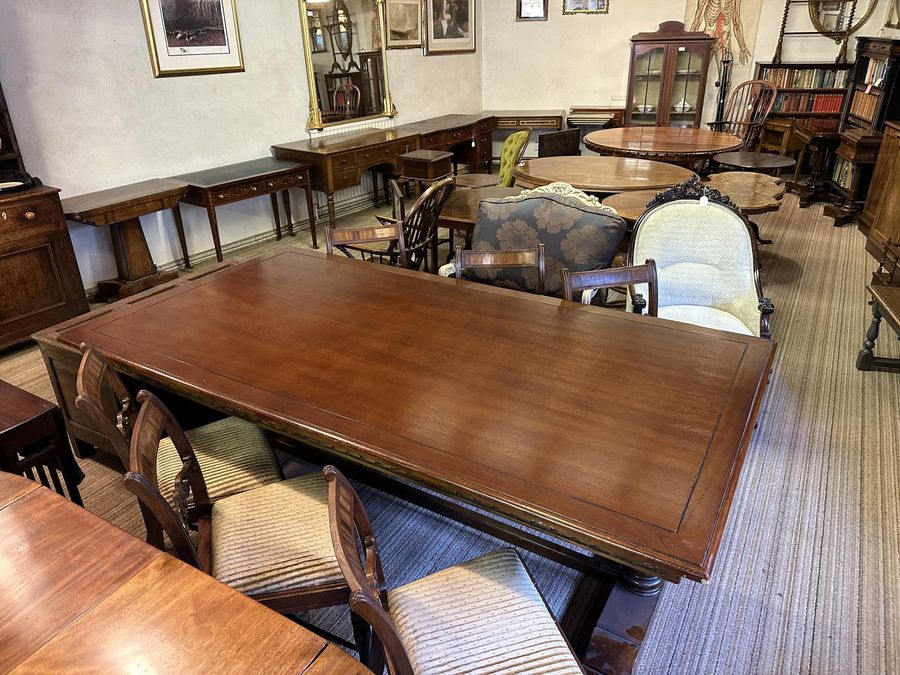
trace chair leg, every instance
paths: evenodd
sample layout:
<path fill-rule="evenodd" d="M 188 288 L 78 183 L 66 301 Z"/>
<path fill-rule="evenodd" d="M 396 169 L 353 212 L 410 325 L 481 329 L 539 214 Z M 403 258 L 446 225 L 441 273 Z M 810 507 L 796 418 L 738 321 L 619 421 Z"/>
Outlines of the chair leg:
<path fill-rule="evenodd" d="M 357 647 L 360 662 L 364 665 L 372 669 L 372 641 L 372 630 L 368 623 L 358 615 L 351 610 L 350 616 L 354 637 L 354 641 Z M 379 673 L 376 669 L 374 672 Z"/>

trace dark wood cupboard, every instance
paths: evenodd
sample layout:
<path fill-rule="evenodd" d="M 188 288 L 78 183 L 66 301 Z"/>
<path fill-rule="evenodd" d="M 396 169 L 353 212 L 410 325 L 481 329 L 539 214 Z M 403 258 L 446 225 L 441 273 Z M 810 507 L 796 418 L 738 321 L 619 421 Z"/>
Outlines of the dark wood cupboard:
<path fill-rule="evenodd" d="M 877 260 L 881 260 L 887 240 L 897 244 L 900 240 L 900 172 L 900 122 L 887 122 L 884 127 L 884 133 L 864 208 L 859 218 L 859 228 L 867 237 L 866 250 Z"/>
<path fill-rule="evenodd" d="M 66 223 L 56 188 L 37 185 L 27 190 L 0 196 L 0 349 L 25 340 L 34 332 L 89 310 Z"/>
<path fill-rule="evenodd" d="M 625 126 L 700 127 L 705 90 L 714 39 L 705 32 L 685 31 L 683 22 L 669 21 L 660 24 L 658 31 L 635 34 L 631 39 L 632 46 L 625 118 Z"/>

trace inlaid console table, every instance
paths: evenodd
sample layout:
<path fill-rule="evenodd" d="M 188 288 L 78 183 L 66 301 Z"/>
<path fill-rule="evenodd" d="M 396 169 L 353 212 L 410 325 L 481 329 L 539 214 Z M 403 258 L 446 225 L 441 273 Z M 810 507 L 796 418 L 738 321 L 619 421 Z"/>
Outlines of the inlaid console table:
<path fill-rule="evenodd" d="M 62 208 L 68 220 L 98 227 L 109 227 L 118 274 L 116 278 L 98 282 L 98 294 L 108 299 L 126 297 L 177 277 L 177 271 L 160 273 L 153 259 L 138 217 L 167 209 L 172 209 L 185 264 L 189 265 L 185 236 L 178 203 L 187 191 L 187 185 L 181 180 L 159 178 L 63 199 Z"/>
<path fill-rule="evenodd" d="M 516 129 L 525 127 L 558 129 L 563 127 L 563 112 L 559 110 L 529 110 L 525 111 L 486 111 L 475 114 L 451 114 L 386 129 L 363 129 L 335 135 L 277 144 L 272 146 L 273 155 L 279 159 L 309 163 L 312 168 L 311 187 L 326 194 L 330 227 L 335 225 L 334 194 L 340 190 L 360 185 L 362 178 L 368 170 L 378 167 L 390 167 L 394 173 L 399 173 L 399 156 L 418 149 L 453 151 L 455 162 L 470 164 L 478 168 L 490 163 L 492 156 L 492 134 L 495 129 Z"/>
<path fill-rule="evenodd" d="M 187 193 L 182 201 L 206 208 L 217 260 L 222 263 L 223 257 L 215 207 L 269 194 L 271 198 L 276 227 L 276 239 L 280 240 L 282 235 L 277 198 L 277 193 L 282 192 L 288 235 L 294 236 L 289 192 L 289 188 L 301 188 L 305 190 L 313 248 L 317 248 L 317 238 L 311 190 L 310 165 L 290 161 L 283 161 L 269 157 L 255 159 L 177 176 L 174 178 L 188 184 Z M 184 249 L 185 264 L 190 267 L 186 248 Z"/>

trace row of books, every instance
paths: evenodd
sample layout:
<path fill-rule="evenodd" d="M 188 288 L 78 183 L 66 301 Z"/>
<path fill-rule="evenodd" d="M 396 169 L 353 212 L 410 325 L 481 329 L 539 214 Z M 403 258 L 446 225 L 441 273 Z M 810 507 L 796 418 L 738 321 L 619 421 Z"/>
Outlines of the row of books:
<path fill-rule="evenodd" d="M 849 190 L 853 177 L 854 165 L 850 162 L 841 157 L 836 155 L 832 176 L 833 181 L 845 189 Z"/>
<path fill-rule="evenodd" d="M 809 93 L 805 94 L 789 93 L 778 93 L 774 104 L 773 112 L 841 112 L 844 94 L 835 93 L 821 94 Z"/>
<path fill-rule="evenodd" d="M 872 85 L 880 87 L 882 85 L 887 69 L 887 60 L 870 59 L 868 65 L 864 80 L 864 84 L 868 85 Z"/>
<path fill-rule="evenodd" d="M 849 70 L 835 70 L 818 68 L 814 69 L 796 69 L 788 67 L 777 67 L 765 66 L 760 69 L 759 78 L 767 80 L 771 82 L 780 89 L 793 88 L 842 88 L 847 85 L 849 78 Z"/>
<path fill-rule="evenodd" d="M 876 94 L 871 94 L 864 91 L 857 90 L 854 93 L 850 108 L 850 114 L 860 119 L 870 122 L 873 120 L 880 97 Z"/>

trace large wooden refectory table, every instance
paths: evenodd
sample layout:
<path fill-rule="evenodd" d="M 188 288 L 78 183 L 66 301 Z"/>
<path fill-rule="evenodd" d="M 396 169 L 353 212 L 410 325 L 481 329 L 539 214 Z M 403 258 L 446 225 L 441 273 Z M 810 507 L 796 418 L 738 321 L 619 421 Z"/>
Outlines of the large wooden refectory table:
<path fill-rule="evenodd" d="M 336 646 L 188 565 L 152 547 L 36 483 L 18 476 L 0 472 L 0 596 L 0 673 L 28 674 L 141 672 L 146 673 L 370 673 L 364 667 Z"/>
<path fill-rule="evenodd" d="M 37 336 L 59 391 L 65 396 L 80 342 L 95 346 L 130 377 L 253 422 L 308 445 L 297 451 L 355 469 L 384 489 L 422 486 L 537 530 L 532 538 L 479 512 L 453 516 L 587 573 L 562 623 L 580 653 L 603 661 L 615 644 L 635 657 L 643 634 L 633 629 L 650 621 L 662 580 L 709 579 L 776 347 L 770 341 L 378 265 L 293 249 L 227 268 Z M 582 554 L 553 544 L 545 535 L 561 538 L 588 551 Z M 83 438 L 83 420 L 72 427 Z"/>

